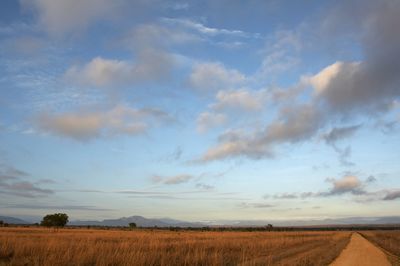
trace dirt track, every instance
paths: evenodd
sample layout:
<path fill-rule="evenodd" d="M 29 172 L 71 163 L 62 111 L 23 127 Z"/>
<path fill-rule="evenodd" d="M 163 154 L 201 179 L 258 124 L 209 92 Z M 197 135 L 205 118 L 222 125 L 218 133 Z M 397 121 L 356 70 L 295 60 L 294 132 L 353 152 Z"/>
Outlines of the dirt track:
<path fill-rule="evenodd" d="M 391 265 L 386 256 L 382 251 L 367 240 L 358 233 L 353 233 L 353 234 L 349 243 L 339 256 L 331 265 L 334 266 L 340 266 L 344 265 L 349 266 L 377 266 L 375 265 L 384 266 L 389 266 Z"/>

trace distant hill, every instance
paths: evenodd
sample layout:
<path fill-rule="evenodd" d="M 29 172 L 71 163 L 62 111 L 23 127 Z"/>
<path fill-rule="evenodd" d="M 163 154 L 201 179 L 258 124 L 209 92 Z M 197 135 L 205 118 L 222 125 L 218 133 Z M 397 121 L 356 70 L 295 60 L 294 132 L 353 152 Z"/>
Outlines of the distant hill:
<path fill-rule="evenodd" d="M 228 221 L 215 221 L 211 223 L 214 225 L 222 225 L 239 226 L 237 227 L 246 226 L 264 226 L 269 223 L 278 226 L 325 226 L 334 225 L 332 226 L 341 225 L 375 225 L 396 224 L 396 225 L 400 224 L 400 216 L 390 216 L 386 217 L 358 217 L 336 218 L 325 219 L 305 220 L 250 220 Z"/>
<path fill-rule="evenodd" d="M 21 219 L 7 216 L 0 216 L 0 220 L 4 222 L 4 223 L 13 224 L 30 224 L 30 223 Z"/>
<path fill-rule="evenodd" d="M 69 222 L 68 225 L 72 225 L 83 226 L 87 225 L 98 226 L 128 226 L 129 223 L 136 223 L 137 226 L 142 227 L 193 227 L 216 226 L 252 227 L 265 226 L 269 224 L 276 226 L 335 226 L 358 225 L 400 225 L 400 216 L 372 217 L 358 217 L 336 218 L 326 219 L 304 220 L 216 220 L 197 222 L 189 222 L 168 218 L 146 218 L 142 216 L 134 215 L 136 216 L 125 217 L 114 219 L 107 219 L 100 221 L 97 220 L 87 221 L 78 220 Z M 6 216 L 0 216 L 0 220 L 10 224 L 32 224 L 32 221 L 28 221 L 18 218 Z"/>
<path fill-rule="evenodd" d="M 106 226 L 128 226 L 129 223 L 136 223 L 137 226 L 144 227 L 156 227 L 154 226 L 161 227 L 196 227 L 205 226 L 200 223 L 193 223 L 177 220 L 166 218 L 155 219 L 151 219 L 140 216 L 132 216 L 130 217 L 124 217 L 117 219 L 108 219 L 101 221 L 71 221 L 68 225 L 83 225 Z"/>

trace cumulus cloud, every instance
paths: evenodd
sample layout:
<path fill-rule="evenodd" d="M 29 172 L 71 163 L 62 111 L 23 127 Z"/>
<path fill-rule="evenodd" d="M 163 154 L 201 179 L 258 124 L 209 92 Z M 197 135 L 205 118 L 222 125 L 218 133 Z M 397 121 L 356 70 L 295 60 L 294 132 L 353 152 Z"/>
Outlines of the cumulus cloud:
<path fill-rule="evenodd" d="M 352 25 L 351 30 L 360 32 L 359 36 L 365 58 L 360 62 L 337 62 L 329 66 L 313 77 L 313 85 L 318 92 L 318 97 L 333 111 L 343 113 L 365 110 L 378 111 L 386 110 L 393 100 L 400 96 L 400 77 L 399 73 L 400 63 L 397 59 L 400 55 L 400 28 L 392 26 L 400 24 L 400 19 L 397 14 L 400 10 L 400 2 L 384 0 L 382 1 L 354 1 L 352 10 L 357 10 L 356 15 L 345 10 L 350 3 L 341 5 L 330 14 L 323 25 L 329 24 L 338 27 Z"/>
<path fill-rule="evenodd" d="M 257 90 L 255 91 L 243 88 L 242 89 L 232 90 L 226 90 L 218 91 L 216 98 L 216 103 L 212 104 L 211 108 L 219 111 L 226 109 L 239 109 L 249 111 L 254 111 L 261 110 L 264 106 L 264 104 L 268 98 L 267 90 Z"/>
<path fill-rule="evenodd" d="M 354 194 L 356 195 L 366 193 L 363 189 L 363 183 L 359 178 L 355 176 L 347 175 L 340 179 L 328 179 L 328 182 L 332 183 L 333 187 L 331 189 L 327 194 L 334 195 L 348 193 Z"/>
<path fill-rule="evenodd" d="M 35 121 L 36 125 L 43 131 L 81 141 L 86 141 L 98 137 L 106 137 L 118 135 L 135 135 L 145 133 L 151 126 L 171 119 L 168 114 L 158 109 L 137 109 L 122 105 L 118 105 L 113 108 L 105 111 L 75 112 L 56 114 L 41 114 Z"/>
<path fill-rule="evenodd" d="M 355 17 L 361 21 L 353 21 L 353 24 L 364 25 L 356 28 L 361 32 L 358 36 L 363 53 L 362 61 L 338 61 L 326 67 L 314 75 L 301 77 L 297 87 L 302 89 L 305 85 L 313 89 L 312 93 L 300 94 L 296 92 L 294 97 L 290 96 L 290 105 L 284 103 L 280 104 L 277 117 L 266 124 L 263 131 L 251 129 L 248 137 L 233 141 L 218 142 L 212 147 L 205 151 L 202 157 L 205 161 L 237 157 L 246 157 L 256 159 L 268 157 L 278 144 L 294 143 L 304 141 L 308 141 L 329 125 L 357 117 L 357 118 L 376 117 L 382 112 L 390 109 L 400 96 L 400 62 L 394 59 L 400 57 L 400 28 L 391 26 L 400 23 L 398 13 L 400 9 L 400 4 L 395 1 L 387 1 L 357 1 L 353 4 L 361 9 L 357 10 L 363 14 Z M 339 125 L 334 127 L 331 132 L 324 135 L 324 139 L 328 144 L 333 145 L 340 139 L 350 137 L 359 129 L 360 125 L 345 127 Z M 342 164 L 348 166 L 353 164 L 347 160 L 351 153 L 351 147 L 341 148 L 335 146 Z M 295 47 L 296 43 L 287 41 L 290 47 Z M 338 14 L 332 11 L 340 19 L 344 19 L 342 14 Z M 345 18 L 349 21 L 355 18 Z M 348 12 L 344 15 L 352 16 Z M 330 19 L 332 23 L 332 15 Z"/>
<path fill-rule="evenodd" d="M 64 75 L 66 80 L 71 83 L 87 86 L 102 87 L 106 87 L 113 88 L 131 84 L 136 84 L 142 82 L 155 82 L 163 79 L 167 77 L 171 70 L 173 65 L 173 59 L 168 53 L 155 49 L 150 48 L 146 49 L 140 49 L 138 52 L 137 61 L 134 62 L 121 60 L 106 59 L 98 56 L 82 66 L 78 65 L 71 66 Z"/>
<path fill-rule="evenodd" d="M 273 156 L 272 152 L 269 146 L 265 145 L 258 145 L 260 138 L 259 133 L 249 134 L 245 132 L 236 130 L 235 131 L 229 130 L 220 135 L 218 139 L 218 143 L 214 146 L 208 149 L 201 157 L 196 160 L 198 162 L 205 162 L 212 161 L 220 159 L 225 159 L 232 158 L 244 155 L 248 157 L 257 159 L 268 156 Z"/>
<path fill-rule="evenodd" d="M 200 161 L 210 161 L 241 156 L 256 159 L 274 156 L 274 146 L 278 144 L 287 142 L 294 143 L 307 139 L 313 135 L 319 128 L 322 121 L 320 114 L 313 105 L 299 105 L 297 106 L 287 106 L 282 109 L 278 117 L 262 130 L 244 134 L 237 135 L 233 138 L 227 138 L 223 137 L 219 138 L 218 142 L 215 146 L 208 149 L 200 159 Z"/>
<path fill-rule="evenodd" d="M 227 120 L 226 116 L 224 114 L 218 113 L 207 112 L 203 112 L 199 114 L 199 115 L 196 122 L 197 124 L 197 131 L 200 133 L 204 133 L 208 131 L 209 129 L 223 125 Z"/>
<path fill-rule="evenodd" d="M 33 9 L 38 15 L 40 24 L 51 34 L 55 35 L 59 35 L 83 30 L 95 21 L 111 17 L 121 9 L 124 0 L 109 1 L 105 0 L 71 0 L 67 1 L 59 0 L 20 0 L 23 7 L 29 9 Z"/>
<path fill-rule="evenodd" d="M 194 65 L 191 73 L 189 77 L 189 85 L 197 90 L 205 92 L 209 91 L 213 91 L 222 90 L 234 87 L 240 86 L 244 82 L 246 78 L 243 74 L 238 71 L 234 69 L 230 69 L 226 68 L 223 64 L 214 62 L 209 62 L 205 63 L 198 63 Z"/>

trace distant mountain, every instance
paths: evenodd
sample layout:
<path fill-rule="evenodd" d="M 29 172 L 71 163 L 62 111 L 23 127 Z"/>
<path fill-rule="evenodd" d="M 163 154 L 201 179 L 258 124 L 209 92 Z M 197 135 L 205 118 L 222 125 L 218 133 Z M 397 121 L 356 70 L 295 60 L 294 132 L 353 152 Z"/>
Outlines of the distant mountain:
<path fill-rule="evenodd" d="M 251 226 L 256 227 L 271 224 L 275 226 L 327 226 L 366 225 L 400 224 L 400 216 L 380 217 L 355 217 L 328 219 L 302 220 L 217 220 L 197 222 L 188 222 L 167 218 L 147 218 L 140 216 L 133 216 L 129 217 L 124 217 L 117 219 L 108 219 L 101 221 L 73 221 L 68 224 L 71 225 L 83 225 L 106 226 L 128 226 L 129 223 L 136 223 L 137 226 L 144 227 L 184 227 L 223 226 L 245 227 Z"/>
<path fill-rule="evenodd" d="M 209 224 L 216 225 L 239 226 L 237 227 L 248 226 L 264 226 L 270 223 L 276 226 L 316 226 L 339 225 L 373 225 L 396 224 L 400 224 L 400 216 L 391 216 L 389 217 L 358 217 L 336 218 L 325 219 L 305 220 L 255 220 L 225 221 L 217 221 L 209 222 Z"/>
<path fill-rule="evenodd" d="M 161 227 L 199 227 L 205 225 L 198 223 L 193 223 L 177 220 L 167 218 L 155 219 L 151 219 L 140 216 L 133 216 L 129 217 L 124 217 L 117 219 L 108 219 L 101 221 L 71 221 L 68 225 L 82 225 L 105 226 L 128 226 L 129 223 L 136 223 L 137 226 L 144 227 L 156 227 L 154 226 Z"/>
<path fill-rule="evenodd" d="M 7 216 L 0 216 L 0 220 L 4 222 L 4 223 L 13 224 L 28 224 L 30 223 L 21 219 Z"/>

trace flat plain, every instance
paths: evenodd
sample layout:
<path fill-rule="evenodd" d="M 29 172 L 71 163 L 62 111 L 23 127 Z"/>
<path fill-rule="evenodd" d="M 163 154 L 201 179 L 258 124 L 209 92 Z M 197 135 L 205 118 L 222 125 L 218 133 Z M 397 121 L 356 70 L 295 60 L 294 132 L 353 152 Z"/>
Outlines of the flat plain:
<path fill-rule="evenodd" d="M 0 265 L 41 265 L 45 266 L 56 265 L 330 265 L 350 241 L 351 232 L 339 231 L 309 232 L 246 232 L 182 231 L 177 231 L 138 229 L 130 231 L 116 230 L 82 229 L 61 229 L 9 227 L 0 229 Z"/>

